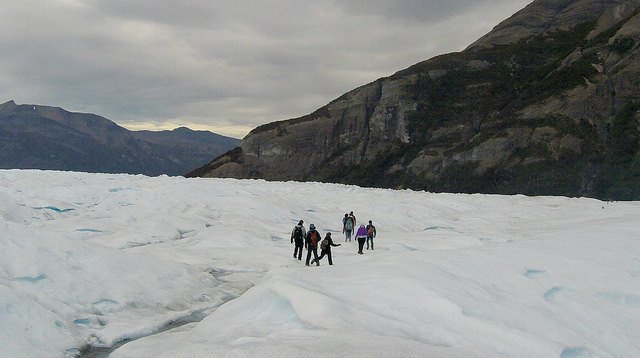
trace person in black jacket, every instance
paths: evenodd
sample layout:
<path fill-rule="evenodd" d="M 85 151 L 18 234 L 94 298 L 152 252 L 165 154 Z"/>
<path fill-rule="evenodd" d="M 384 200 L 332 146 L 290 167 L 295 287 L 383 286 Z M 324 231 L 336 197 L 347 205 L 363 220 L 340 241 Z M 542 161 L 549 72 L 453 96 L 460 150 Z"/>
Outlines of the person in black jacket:
<path fill-rule="evenodd" d="M 304 243 L 304 239 L 306 235 L 306 231 L 303 225 L 303 220 L 300 220 L 298 224 L 293 228 L 291 235 L 291 242 L 293 245 L 295 241 L 293 257 L 301 261 Z"/>
<path fill-rule="evenodd" d="M 369 224 L 366 226 L 367 234 L 366 244 L 367 246 L 367 250 L 369 250 L 369 241 L 371 244 L 371 250 L 374 250 L 373 240 L 376 236 L 377 232 L 375 227 L 372 223 L 372 220 L 369 220 Z"/>
<path fill-rule="evenodd" d="M 318 244 L 321 239 L 321 235 L 316 229 L 314 224 L 311 224 L 307 233 L 305 241 L 305 246 L 307 250 L 306 264 L 308 267 L 312 252 L 314 256 L 314 261 L 319 267 L 319 263 L 317 263 L 318 258 L 317 249 Z"/>
<path fill-rule="evenodd" d="M 321 255 L 311 262 L 313 264 L 315 261 L 319 266 L 319 262 L 325 255 L 328 257 L 329 265 L 333 265 L 332 260 L 331 250 L 331 246 L 341 246 L 341 244 L 334 244 L 330 232 L 328 232 L 323 240 L 322 239 L 321 246 Z"/>

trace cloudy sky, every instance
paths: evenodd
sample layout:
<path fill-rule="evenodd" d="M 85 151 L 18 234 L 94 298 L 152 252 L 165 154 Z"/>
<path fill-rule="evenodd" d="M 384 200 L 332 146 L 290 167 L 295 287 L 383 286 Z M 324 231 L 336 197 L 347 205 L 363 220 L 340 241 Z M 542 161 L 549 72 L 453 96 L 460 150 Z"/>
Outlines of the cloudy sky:
<path fill-rule="evenodd" d="M 259 124 L 305 115 L 352 89 L 442 53 L 461 50 L 500 22 L 528 4 L 531 0 L 261 0 L 3 0 L 0 4 L 0 103 L 14 99 L 16 103 L 58 106 L 71 111 L 96 113 L 130 129 L 171 129 L 183 125 L 240 138 Z"/>

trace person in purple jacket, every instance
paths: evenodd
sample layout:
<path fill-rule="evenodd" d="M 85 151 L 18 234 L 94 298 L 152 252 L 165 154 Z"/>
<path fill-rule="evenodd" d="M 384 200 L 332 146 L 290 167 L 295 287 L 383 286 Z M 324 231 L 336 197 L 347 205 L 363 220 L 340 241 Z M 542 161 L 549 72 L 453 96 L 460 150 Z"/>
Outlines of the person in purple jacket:
<path fill-rule="evenodd" d="M 363 254 L 363 249 L 366 239 L 368 235 L 367 230 L 365 226 L 361 224 L 357 231 L 355 236 L 358 241 L 358 243 L 359 249 L 358 254 Z"/>

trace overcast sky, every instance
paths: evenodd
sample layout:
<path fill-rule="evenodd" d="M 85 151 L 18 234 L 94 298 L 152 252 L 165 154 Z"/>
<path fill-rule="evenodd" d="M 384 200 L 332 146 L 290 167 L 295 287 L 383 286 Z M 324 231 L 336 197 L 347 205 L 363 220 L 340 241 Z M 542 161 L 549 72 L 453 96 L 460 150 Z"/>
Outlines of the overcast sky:
<path fill-rule="evenodd" d="M 13 99 L 19 104 L 37 104 L 61 107 L 71 111 L 96 113 L 130 129 L 171 129 L 182 125 L 240 138 L 253 128 L 264 123 L 305 115 L 352 89 L 442 53 L 462 50 L 497 24 L 528 4 L 531 0 L 262 0 L 0 0 L 0 103 Z"/>

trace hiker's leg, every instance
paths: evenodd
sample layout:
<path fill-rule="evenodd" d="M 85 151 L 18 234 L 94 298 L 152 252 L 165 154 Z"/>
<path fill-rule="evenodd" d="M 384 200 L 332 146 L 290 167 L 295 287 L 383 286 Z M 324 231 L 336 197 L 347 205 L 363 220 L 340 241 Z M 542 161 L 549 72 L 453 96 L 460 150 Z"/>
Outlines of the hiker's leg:
<path fill-rule="evenodd" d="M 307 252 L 306 260 L 305 264 L 308 265 L 309 265 L 309 264 L 311 257 L 311 251 L 312 253 L 311 247 L 308 247 Z"/>

